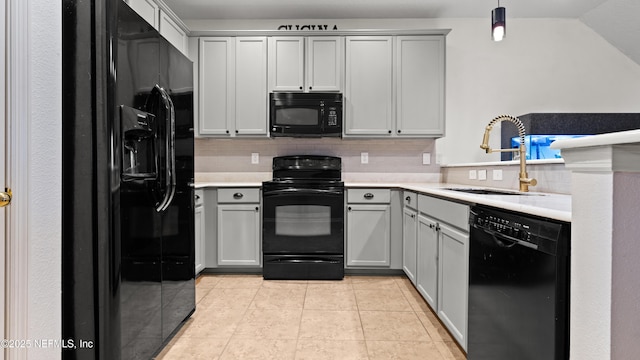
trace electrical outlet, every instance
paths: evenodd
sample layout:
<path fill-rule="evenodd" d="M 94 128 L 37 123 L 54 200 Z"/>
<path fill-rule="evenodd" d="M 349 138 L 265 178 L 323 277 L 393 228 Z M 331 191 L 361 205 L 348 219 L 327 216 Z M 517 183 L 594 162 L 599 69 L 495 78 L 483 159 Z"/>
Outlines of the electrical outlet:
<path fill-rule="evenodd" d="M 367 152 L 362 152 L 361 155 L 361 164 L 368 164 L 369 160 L 369 156 Z"/>
<path fill-rule="evenodd" d="M 474 180 L 477 179 L 477 170 L 469 170 L 469 174 L 468 177 L 470 180 Z"/>
<path fill-rule="evenodd" d="M 493 180 L 499 181 L 503 180 L 503 171 L 500 169 L 494 169 L 492 172 L 492 176 Z"/>
<path fill-rule="evenodd" d="M 483 170 L 478 170 L 478 180 L 486 180 L 487 178 L 487 170 L 485 169 L 481 169 Z"/>
<path fill-rule="evenodd" d="M 252 153 L 251 156 L 251 164 L 259 164 L 259 153 Z"/>
<path fill-rule="evenodd" d="M 425 165 L 430 165 L 431 163 L 431 154 L 429 153 L 423 153 L 422 156 L 422 164 Z"/>

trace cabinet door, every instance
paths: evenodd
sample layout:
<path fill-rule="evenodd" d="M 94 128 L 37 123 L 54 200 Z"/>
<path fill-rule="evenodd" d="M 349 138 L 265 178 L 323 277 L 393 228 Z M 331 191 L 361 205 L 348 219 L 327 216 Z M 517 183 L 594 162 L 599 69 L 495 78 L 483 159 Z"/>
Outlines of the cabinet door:
<path fill-rule="evenodd" d="M 159 29 L 159 7 L 154 0 L 127 0 L 128 5 L 145 20 L 156 29 Z"/>
<path fill-rule="evenodd" d="M 307 82 L 306 86 L 308 91 L 340 91 L 342 87 L 341 85 L 342 73 L 342 39 L 339 37 L 309 37 L 307 40 Z"/>
<path fill-rule="evenodd" d="M 421 214 L 418 218 L 417 263 L 416 278 L 416 286 L 418 290 L 433 310 L 437 310 L 438 278 L 438 238 L 437 223 L 432 219 L 428 218 Z"/>
<path fill-rule="evenodd" d="M 397 135 L 427 135 L 440 136 L 444 134 L 444 77 L 445 73 L 444 52 L 444 45 L 445 41 L 443 36 L 399 36 L 396 40 L 396 60 L 397 104 L 396 111 Z"/>
<path fill-rule="evenodd" d="M 195 235 L 195 273 L 197 274 L 203 270 L 205 266 L 204 263 L 204 224 L 204 206 L 196 206 L 194 213 L 194 217 L 195 229 L 194 233 Z"/>
<path fill-rule="evenodd" d="M 348 205 L 347 218 L 347 266 L 379 266 L 388 267 L 390 263 L 390 205 L 386 204 L 374 205 L 356 205 Z"/>
<path fill-rule="evenodd" d="M 269 91 L 302 91 L 304 88 L 304 37 L 271 37 L 269 40 Z"/>
<path fill-rule="evenodd" d="M 350 135 L 389 135 L 392 131 L 393 112 L 392 95 L 392 36 L 357 36 L 346 38 L 345 98 L 345 134 Z"/>
<path fill-rule="evenodd" d="M 159 31 L 162 36 L 166 39 L 174 46 L 184 54 L 188 54 L 188 38 L 185 32 L 168 14 L 161 10 L 160 13 Z"/>
<path fill-rule="evenodd" d="M 440 224 L 440 230 L 439 253 L 439 284 L 438 315 L 444 324 L 445 324 L 461 346 L 466 350 L 467 346 L 468 272 L 468 255 L 469 235 L 453 228 L 445 224 Z"/>
<path fill-rule="evenodd" d="M 267 135 L 267 105 L 268 101 L 267 90 L 267 42 L 266 37 L 237 37 L 235 47 L 236 52 L 235 63 L 235 133 L 239 135 Z"/>
<path fill-rule="evenodd" d="M 230 265 L 259 266 L 261 257 L 260 244 L 260 214 L 258 204 L 248 204 L 244 205 L 228 204 L 220 204 L 218 207 L 218 229 L 217 233 L 218 247 L 218 266 Z"/>
<path fill-rule="evenodd" d="M 230 135 L 231 122 L 235 117 L 234 110 L 235 78 L 229 74 L 235 74 L 235 39 L 231 37 L 214 37 L 210 38 L 200 38 L 199 47 L 200 47 L 199 68 L 200 79 L 199 86 L 199 135 Z"/>
<path fill-rule="evenodd" d="M 417 212 L 407 207 L 404 207 L 403 214 L 403 270 L 412 283 L 416 284 L 416 274 L 417 256 L 416 252 L 417 248 Z"/>

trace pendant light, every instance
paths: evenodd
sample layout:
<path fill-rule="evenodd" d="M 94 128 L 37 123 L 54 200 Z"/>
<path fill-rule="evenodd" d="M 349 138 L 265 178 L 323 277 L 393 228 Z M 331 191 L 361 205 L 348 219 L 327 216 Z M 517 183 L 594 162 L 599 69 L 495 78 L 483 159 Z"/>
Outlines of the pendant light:
<path fill-rule="evenodd" d="M 497 42 L 502 40 L 506 35 L 506 10 L 503 6 L 501 8 L 498 0 L 498 7 L 492 10 L 492 39 Z"/>

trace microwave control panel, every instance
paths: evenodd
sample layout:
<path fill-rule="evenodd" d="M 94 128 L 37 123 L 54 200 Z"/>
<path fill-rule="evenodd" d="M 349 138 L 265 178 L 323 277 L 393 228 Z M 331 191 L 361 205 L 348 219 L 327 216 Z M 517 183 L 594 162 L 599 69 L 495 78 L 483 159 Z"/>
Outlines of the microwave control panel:
<path fill-rule="evenodd" d="M 327 125 L 330 126 L 337 126 L 338 120 L 338 116 L 336 107 L 330 107 L 328 108 Z"/>

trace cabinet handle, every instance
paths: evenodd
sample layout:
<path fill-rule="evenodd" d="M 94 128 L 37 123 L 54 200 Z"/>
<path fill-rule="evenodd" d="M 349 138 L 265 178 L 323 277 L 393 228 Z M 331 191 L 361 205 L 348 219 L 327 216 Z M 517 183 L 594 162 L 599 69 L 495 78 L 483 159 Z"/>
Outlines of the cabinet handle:
<path fill-rule="evenodd" d="M 196 201 L 200 199 L 200 196 L 196 194 L 195 197 L 195 199 Z"/>
<path fill-rule="evenodd" d="M 365 195 L 364 193 L 364 198 L 368 200 L 370 200 L 374 198 L 374 195 L 371 193 L 366 193 Z"/>
<path fill-rule="evenodd" d="M 415 218 L 417 216 L 415 214 L 411 214 L 411 218 Z"/>
<path fill-rule="evenodd" d="M 435 228 L 436 228 L 436 231 L 440 231 L 441 229 L 438 223 Z"/>
<path fill-rule="evenodd" d="M 240 132 L 237 130 L 235 130 L 235 133 L 238 134 Z"/>
<path fill-rule="evenodd" d="M 233 196 L 234 199 L 241 199 L 243 198 L 243 194 L 241 193 L 235 193 Z"/>
<path fill-rule="evenodd" d="M 226 130 L 226 133 L 229 134 L 231 132 L 228 130 Z"/>
<path fill-rule="evenodd" d="M 401 130 L 397 130 L 397 133 L 401 133 Z"/>
<path fill-rule="evenodd" d="M 298 88 L 301 90 L 303 90 L 303 87 L 301 86 Z"/>
<path fill-rule="evenodd" d="M 309 90 L 312 90 L 312 86 L 311 87 L 310 85 Z"/>
<path fill-rule="evenodd" d="M 391 134 L 393 132 L 390 130 L 388 130 L 388 133 Z"/>
<path fill-rule="evenodd" d="M 348 207 L 348 211 L 351 211 L 353 209 L 350 207 Z"/>
<path fill-rule="evenodd" d="M 255 211 L 259 211 L 259 207 L 255 207 Z"/>
<path fill-rule="evenodd" d="M 408 195 L 405 199 L 406 201 L 410 203 L 411 201 L 411 197 L 409 196 Z"/>
<path fill-rule="evenodd" d="M 434 229 L 435 225 L 434 227 L 434 224 L 429 224 L 429 228 Z"/>

